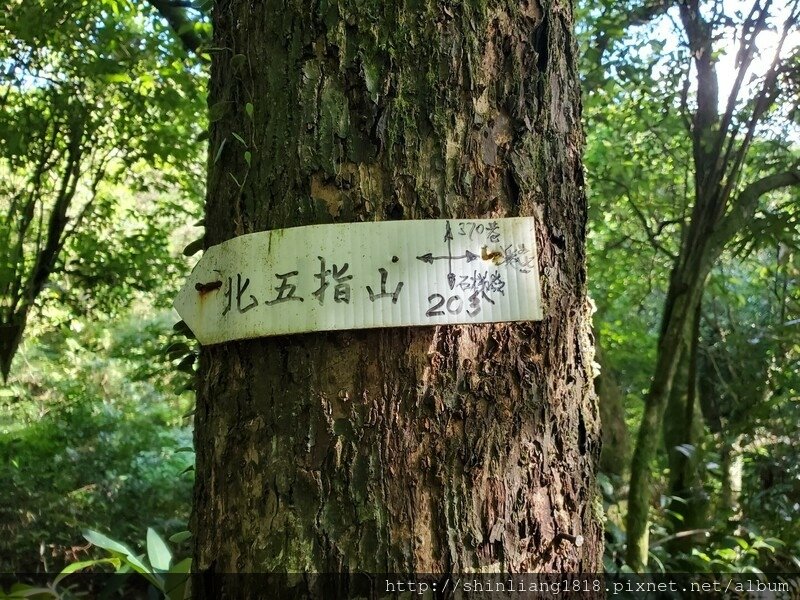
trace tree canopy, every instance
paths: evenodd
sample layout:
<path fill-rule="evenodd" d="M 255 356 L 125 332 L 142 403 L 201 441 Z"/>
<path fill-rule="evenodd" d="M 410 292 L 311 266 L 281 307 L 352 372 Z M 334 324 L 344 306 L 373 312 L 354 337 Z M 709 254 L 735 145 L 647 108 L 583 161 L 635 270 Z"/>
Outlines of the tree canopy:
<path fill-rule="evenodd" d="M 164 249 L 167 219 L 195 213 L 203 173 L 198 163 L 203 117 L 204 75 L 194 56 L 188 56 L 173 34 L 147 5 L 119 0 L 96 2 L 19 1 L 7 15 L 7 32 L 0 41 L 3 59 L 0 87 L 3 111 L 0 115 L 2 210 L 0 225 L 0 370 L 6 378 L 32 309 L 48 285 L 60 285 L 55 296 L 69 296 L 68 288 L 92 290 L 90 304 L 99 302 L 101 297 L 121 304 L 137 290 L 154 289 L 158 275 L 173 270 Z M 174 194 L 174 200 L 156 205 L 148 195 L 158 191 Z M 139 193 L 126 204 L 117 196 L 125 188 Z M 202 22 L 191 26 L 202 33 Z"/>

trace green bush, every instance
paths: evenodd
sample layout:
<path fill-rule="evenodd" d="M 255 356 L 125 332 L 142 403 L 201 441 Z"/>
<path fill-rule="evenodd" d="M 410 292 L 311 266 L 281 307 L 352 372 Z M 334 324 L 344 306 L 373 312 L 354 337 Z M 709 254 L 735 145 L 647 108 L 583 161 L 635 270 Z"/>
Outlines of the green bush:
<path fill-rule="evenodd" d="M 191 421 L 184 416 L 191 408 L 190 394 L 177 395 L 174 389 L 186 387 L 187 375 L 178 373 L 162 349 L 172 341 L 170 317 L 164 316 L 143 321 L 134 317 L 120 324 L 100 323 L 50 332 L 25 349 L 17 375 L 0 399 L 0 571 L 57 572 L 68 562 L 83 557 L 87 548 L 80 531 L 89 528 L 106 531 L 116 539 L 134 539 L 150 525 L 170 534 L 185 529 L 190 509 L 193 459 Z"/>

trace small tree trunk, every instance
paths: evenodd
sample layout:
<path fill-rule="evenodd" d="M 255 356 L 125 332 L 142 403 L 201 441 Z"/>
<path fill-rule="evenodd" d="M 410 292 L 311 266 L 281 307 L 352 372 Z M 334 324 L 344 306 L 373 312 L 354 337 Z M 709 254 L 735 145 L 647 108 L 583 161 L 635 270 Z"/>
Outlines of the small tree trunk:
<path fill-rule="evenodd" d="M 686 337 L 701 298 L 705 281 L 711 266 L 720 252 L 720 248 L 710 246 L 707 231 L 709 225 L 708 216 L 697 204 L 677 262 L 673 270 L 667 294 L 653 380 L 645 400 L 645 407 L 631 464 L 631 479 L 628 498 L 626 563 L 635 571 L 644 571 L 648 561 L 649 533 L 649 513 L 652 491 L 650 483 L 652 463 L 656 455 L 659 445 L 664 413 L 684 347 Z"/>
<path fill-rule="evenodd" d="M 27 306 L 23 310 L 19 311 L 11 316 L 12 321 L 7 323 L 0 323 L 0 374 L 5 382 L 8 377 L 13 359 L 20 346 L 28 314 Z"/>
<path fill-rule="evenodd" d="M 669 495 L 675 500 L 670 504 L 672 528 L 676 532 L 699 529 L 705 525 L 708 501 L 702 483 L 698 477 L 698 467 L 702 461 L 703 420 L 697 397 L 698 391 L 697 374 L 700 318 L 702 306 L 699 302 L 685 342 L 680 364 L 670 396 L 667 409 L 670 418 L 664 420 L 664 441 L 668 457 L 669 473 Z M 679 536 L 670 541 L 670 550 L 674 552 L 687 551 L 695 541 L 695 536 Z"/>
<path fill-rule="evenodd" d="M 720 450 L 721 456 L 722 479 L 721 504 L 723 510 L 730 520 L 737 520 L 741 517 L 740 510 L 740 499 L 743 481 L 744 460 L 741 451 L 741 436 L 732 437 L 722 434 L 722 442 Z"/>
<path fill-rule="evenodd" d="M 629 463 L 630 445 L 628 430 L 625 420 L 625 412 L 624 397 L 610 363 L 601 348 L 601 343 L 598 335 L 595 330 L 596 360 L 600 366 L 600 371 L 595 380 L 595 386 L 599 401 L 602 429 L 602 448 L 600 460 L 600 469 L 605 473 L 624 477 Z"/>

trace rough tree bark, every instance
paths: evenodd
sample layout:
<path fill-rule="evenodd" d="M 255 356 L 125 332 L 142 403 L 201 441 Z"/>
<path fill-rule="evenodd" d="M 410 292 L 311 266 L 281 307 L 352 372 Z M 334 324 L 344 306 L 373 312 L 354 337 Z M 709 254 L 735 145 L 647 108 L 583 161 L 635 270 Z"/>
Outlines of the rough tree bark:
<path fill-rule="evenodd" d="M 535 0 L 444 2 L 324 1 L 319 3 L 221 0 L 214 7 L 214 53 L 209 104 L 217 119 L 211 127 L 206 229 L 207 247 L 249 232 L 317 223 L 399 219 L 535 216 L 546 318 L 538 323 L 432 327 L 323 333 L 263 339 L 202 348 L 196 417 L 195 570 L 209 577 L 194 589 L 197 598 L 219 597 L 213 574 L 236 572 L 455 572 L 466 570 L 598 572 L 601 568 L 602 535 L 594 481 L 599 449 L 599 415 L 592 387 L 593 358 L 584 260 L 586 210 L 581 162 L 582 138 L 572 7 L 564 0 L 542 5 Z M 247 579 L 236 579 L 237 595 L 246 594 Z"/>

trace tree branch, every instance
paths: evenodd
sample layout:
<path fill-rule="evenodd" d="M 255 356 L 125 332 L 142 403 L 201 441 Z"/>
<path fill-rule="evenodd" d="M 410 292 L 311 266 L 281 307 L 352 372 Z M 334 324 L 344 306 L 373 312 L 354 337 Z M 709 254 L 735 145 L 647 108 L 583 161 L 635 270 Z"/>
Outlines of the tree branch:
<path fill-rule="evenodd" d="M 626 195 L 628 202 L 637 218 L 640 222 L 645 233 L 652 247 L 656 250 L 664 254 L 672 260 L 677 260 L 677 255 L 671 252 L 658 241 L 656 232 L 654 233 L 648 222 L 647 218 L 629 195 Z M 660 232 L 663 228 L 662 226 L 659 230 Z"/>
<path fill-rule="evenodd" d="M 675 2 L 675 0 L 645 0 L 641 4 L 623 12 L 617 17 L 623 20 L 622 27 L 623 30 L 634 26 L 644 25 L 656 17 L 667 12 L 667 11 Z M 598 32 L 595 38 L 595 45 L 597 52 L 597 61 L 599 67 L 602 63 L 603 56 L 612 42 L 612 37 L 607 31 L 603 30 Z"/>
<path fill-rule="evenodd" d="M 660 243 L 657 236 L 661 233 L 666 226 L 672 223 L 682 222 L 681 219 L 666 221 L 659 224 L 657 232 L 654 232 L 650 225 L 647 217 L 638 206 L 633 199 L 633 194 L 630 188 L 625 182 L 611 176 L 605 175 L 597 175 L 598 178 L 613 183 L 619 187 L 624 191 L 624 195 L 634 214 L 640 223 L 645 234 L 652 248 L 668 257 L 672 260 L 676 260 L 677 256 Z"/>
<path fill-rule="evenodd" d="M 756 43 L 756 38 L 766 27 L 767 12 L 772 0 L 767 0 L 765 7 L 760 7 L 760 2 L 756 0 L 748 16 L 743 24 L 740 44 L 736 57 L 737 72 L 735 80 L 728 97 L 724 114 L 722 118 L 716 149 L 717 163 L 716 167 L 720 177 L 724 176 L 725 169 L 729 163 L 729 157 L 737 136 L 739 128 L 738 124 L 731 133 L 730 129 L 744 78 L 752 63 L 758 50 Z M 728 135 L 728 144 L 727 149 L 723 150 L 726 140 Z M 724 212 L 724 203 L 721 208 Z"/>
<path fill-rule="evenodd" d="M 704 191 L 714 184 L 708 180 L 715 163 L 713 152 L 716 126 L 719 118 L 718 109 L 719 88 L 713 49 L 713 33 L 709 24 L 702 16 L 699 0 L 689 0 L 679 5 L 681 20 L 689 42 L 689 47 L 697 72 L 697 107 L 694 116 L 692 129 L 696 175 L 696 197 L 698 202 L 711 198 Z"/>
<path fill-rule="evenodd" d="M 188 4 L 192 4 L 193 9 L 198 10 L 192 3 L 176 2 L 169 0 L 147 0 L 166 21 L 188 51 L 199 56 L 200 48 L 206 41 L 203 37 L 196 32 L 193 26 L 193 20 L 189 18 L 183 5 Z"/>
<path fill-rule="evenodd" d="M 751 142 L 755 134 L 756 128 L 761 118 L 775 101 L 778 93 L 777 83 L 780 70 L 780 57 L 783 46 L 789 34 L 790 30 L 800 17 L 800 13 L 789 15 L 784 24 L 782 34 L 775 49 L 770 67 L 766 75 L 761 89 L 755 98 L 753 111 L 747 123 L 744 139 L 734 152 L 736 137 L 735 132 L 730 135 L 728 145 L 721 163 L 722 169 L 727 169 L 729 164 L 732 165 L 728 171 L 720 197 L 719 214 L 723 213 L 729 196 L 732 192 Z M 795 2 L 795 10 L 800 6 L 800 2 Z"/>
<path fill-rule="evenodd" d="M 800 166 L 796 165 L 793 170 L 770 175 L 751 183 L 744 188 L 738 196 L 731 210 L 722 220 L 712 235 L 712 243 L 721 250 L 753 217 L 757 208 L 759 200 L 765 194 L 775 190 L 800 184 Z"/>
<path fill-rule="evenodd" d="M 26 296 L 24 300 L 25 305 L 32 305 L 41 292 L 48 279 L 52 273 L 63 244 L 62 234 L 67 224 L 67 212 L 75 195 L 80 177 L 80 171 L 82 159 L 84 153 L 85 117 L 81 115 L 71 129 L 66 161 L 59 189 L 50 214 L 44 246 L 38 254 L 35 261 L 34 266 L 26 284 Z"/>

